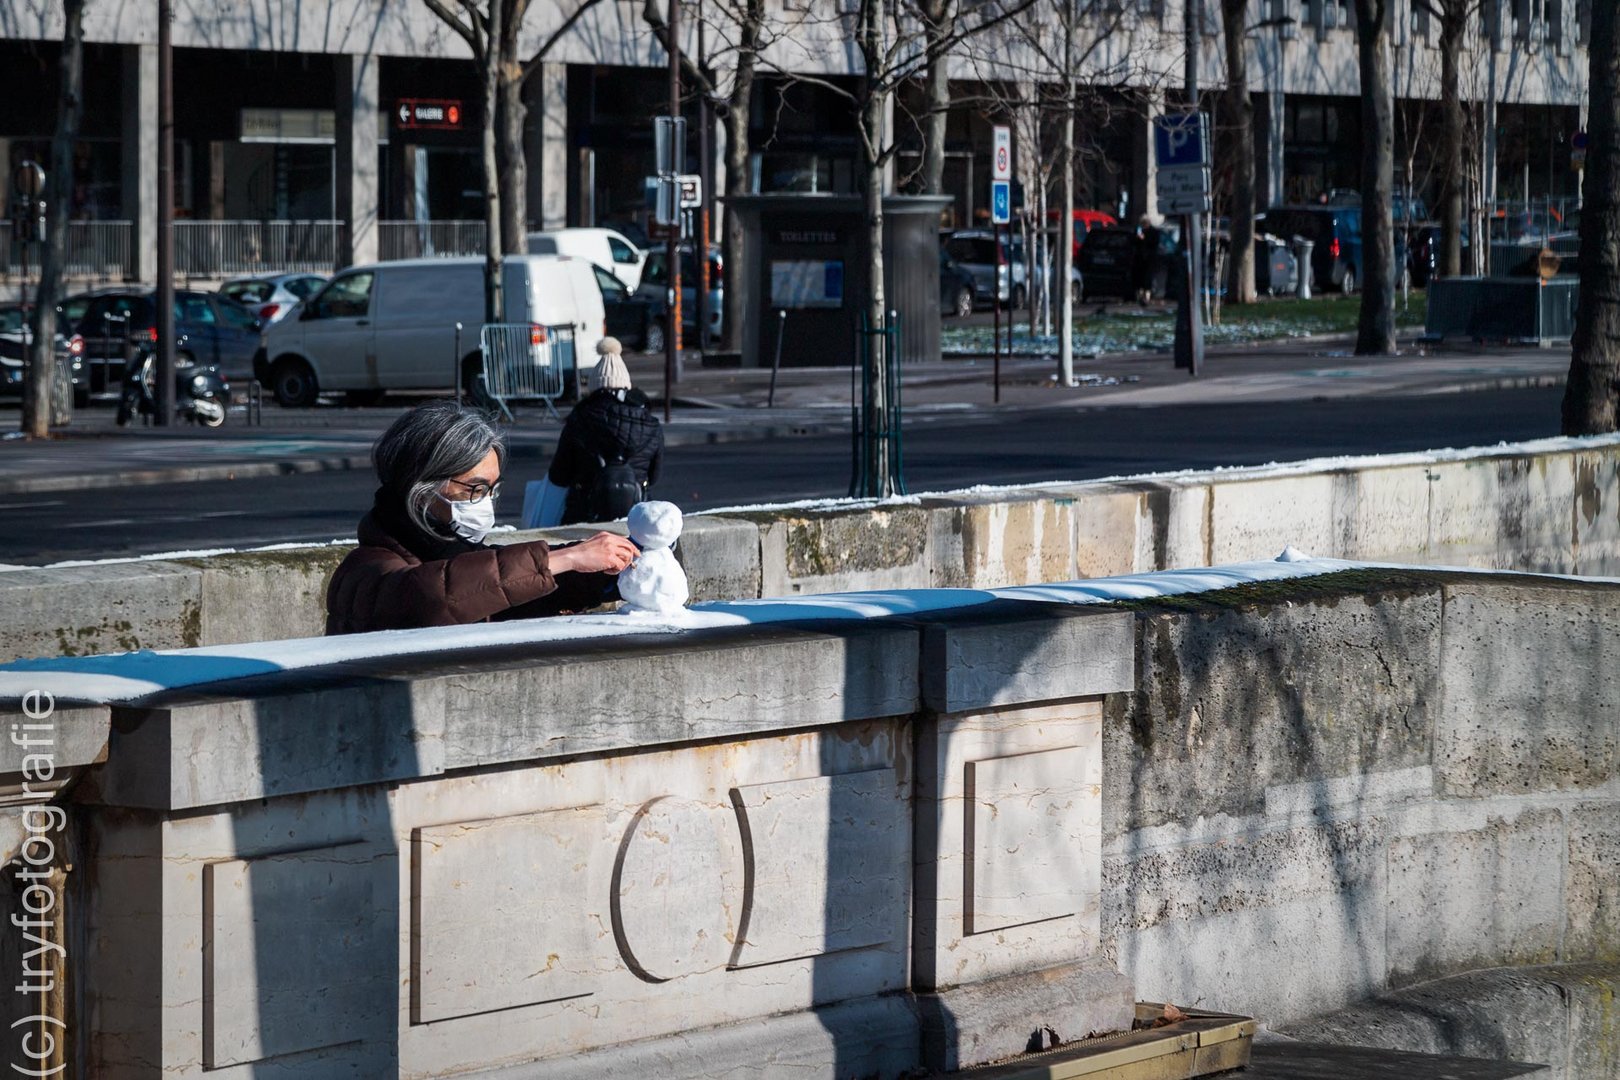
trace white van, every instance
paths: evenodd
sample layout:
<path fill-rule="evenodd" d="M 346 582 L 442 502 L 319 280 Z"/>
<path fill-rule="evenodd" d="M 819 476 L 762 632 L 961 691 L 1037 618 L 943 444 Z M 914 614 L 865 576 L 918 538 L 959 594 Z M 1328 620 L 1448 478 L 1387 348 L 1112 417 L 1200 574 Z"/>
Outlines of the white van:
<path fill-rule="evenodd" d="M 389 390 L 453 390 L 459 364 L 465 385 L 471 385 L 480 365 L 480 329 L 484 321 L 484 259 L 475 257 L 408 260 L 359 266 L 343 270 L 292 314 L 266 327 L 254 363 L 254 375 L 285 406 L 310 406 L 322 392 L 342 392 L 355 403 L 373 401 Z M 576 364 L 582 373 L 597 364 L 596 346 L 605 333 L 605 310 L 594 267 L 585 258 L 519 255 L 503 258 L 504 322 L 572 328 Z"/>
<path fill-rule="evenodd" d="M 579 227 L 527 234 L 527 249 L 530 254 L 564 254 L 585 258 L 616 276 L 632 294 L 640 284 L 647 255 L 619 232 L 611 229 Z"/>

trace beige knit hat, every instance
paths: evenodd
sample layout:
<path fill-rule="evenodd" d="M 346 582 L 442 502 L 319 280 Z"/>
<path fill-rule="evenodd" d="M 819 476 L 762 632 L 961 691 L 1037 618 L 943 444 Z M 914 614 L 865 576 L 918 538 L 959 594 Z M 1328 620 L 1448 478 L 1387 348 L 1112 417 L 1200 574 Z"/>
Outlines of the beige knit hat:
<path fill-rule="evenodd" d="M 599 361 L 592 375 L 592 389 L 607 389 L 611 390 L 630 389 L 632 385 L 628 371 L 621 355 L 623 348 L 617 339 L 610 337 L 603 337 L 597 345 Z"/>

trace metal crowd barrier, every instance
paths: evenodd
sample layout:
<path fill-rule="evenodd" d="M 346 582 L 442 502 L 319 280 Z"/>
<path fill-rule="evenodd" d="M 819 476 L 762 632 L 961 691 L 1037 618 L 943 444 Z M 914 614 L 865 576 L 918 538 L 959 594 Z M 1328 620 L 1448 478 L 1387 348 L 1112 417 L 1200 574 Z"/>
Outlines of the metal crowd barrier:
<path fill-rule="evenodd" d="M 515 401 L 540 401 L 553 418 L 561 420 L 553 402 L 566 391 L 566 376 L 569 371 L 577 372 L 573 331 L 571 326 L 548 327 L 535 324 L 485 324 L 480 333 L 482 371 L 479 377 L 482 392 L 509 422 L 513 418 L 507 403 Z"/>

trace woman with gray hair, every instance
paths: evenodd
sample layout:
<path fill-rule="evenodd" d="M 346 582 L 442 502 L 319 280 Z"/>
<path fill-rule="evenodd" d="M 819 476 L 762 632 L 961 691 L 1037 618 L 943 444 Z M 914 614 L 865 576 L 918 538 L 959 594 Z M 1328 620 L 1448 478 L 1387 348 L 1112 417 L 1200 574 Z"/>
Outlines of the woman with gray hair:
<path fill-rule="evenodd" d="M 358 524 L 358 545 L 335 570 L 327 591 L 328 635 L 544 616 L 592 608 L 617 597 L 615 576 L 631 564 L 637 551 L 626 538 L 602 532 L 581 543 L 552 547 L 541 540 L 494 547 L 483 543 L 495 520 L 494 507 L 505 457 L 504 437 L 484 413 L 458 410 L 452 401 L 435 401 L 401 415 L 373 446 L 373 461 L 381 484 L 372 508 Z"/>

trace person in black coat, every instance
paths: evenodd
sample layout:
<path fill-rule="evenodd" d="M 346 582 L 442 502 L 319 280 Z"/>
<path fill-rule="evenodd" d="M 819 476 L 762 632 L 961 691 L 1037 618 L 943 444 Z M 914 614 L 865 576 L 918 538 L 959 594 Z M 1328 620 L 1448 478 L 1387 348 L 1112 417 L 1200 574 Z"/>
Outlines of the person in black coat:
<path fill-rule="evenodd" d="M 644 394 L 633 388 L 617 339 L 604 338 L 598 346 L 599 362 L 591 377 L 592 391 L 573 409 L 566 421 L 547 476 L 551 483 L 567 491 L 561 524 L 593 520 L 592 497 L 604 465 L 628 464 L 643 491 L 658 480 L 663 447 L 663 431 Z"/>

